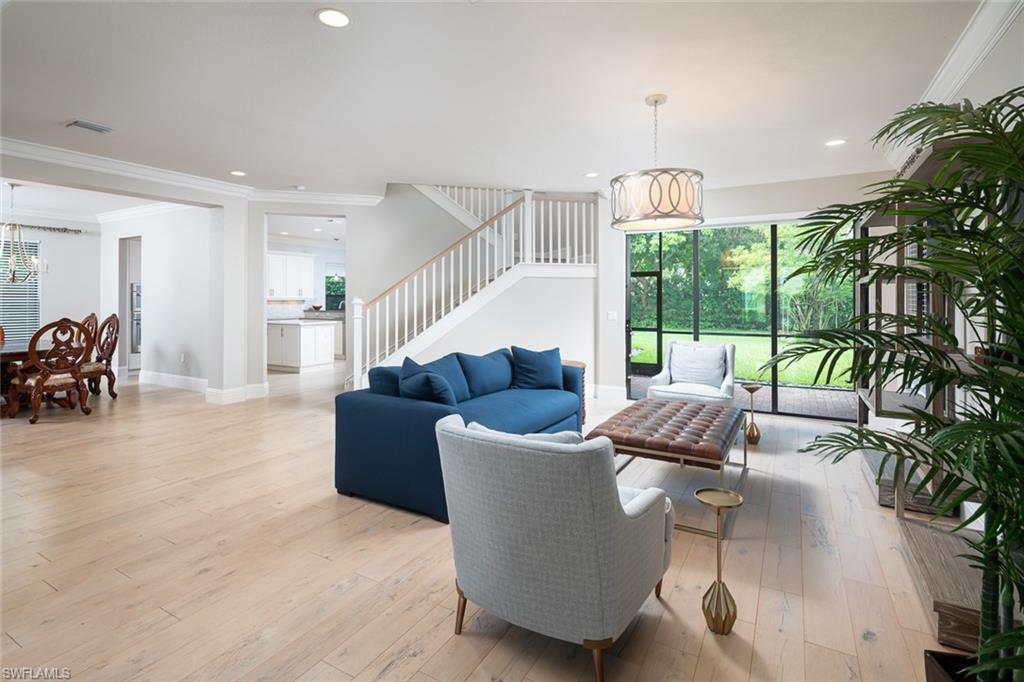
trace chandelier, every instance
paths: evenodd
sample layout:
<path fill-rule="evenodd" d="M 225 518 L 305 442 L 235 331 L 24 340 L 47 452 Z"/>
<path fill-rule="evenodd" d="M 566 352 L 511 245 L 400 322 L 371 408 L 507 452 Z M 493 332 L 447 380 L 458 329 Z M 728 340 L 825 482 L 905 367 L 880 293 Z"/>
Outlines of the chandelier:
<path fill-rule="evenodd" d="M 9 275 L 9 281 L 13 283 L 24 282 L 28 280 L 39 272 L 39 259 L 37 254 L 29 256 L 25 247 L 23 231 L 23 226 L 14 220 L 14 190 L 18 185 L 11 183 L 7 183 L 10 187 L 7 219 L 0 228 L 0 255 L 7 249 L 7 260 Z M 19 278 L 19 269 L 22 273 Z"/>
<path fill-rule="evenodd" d="M 704 222 L 702 185 L 704 176 L 701 171 L 685 168 L 658 168 L 658 107 L 668 101 L 665 94 L 652 94 L 645 99 L 645 103 L 653 108 L 654 152 L 654 168 L 618 175 L 611 180 L 611 195 L 612 227 L 627 232 L 658 232 L 691 229 Z"/>

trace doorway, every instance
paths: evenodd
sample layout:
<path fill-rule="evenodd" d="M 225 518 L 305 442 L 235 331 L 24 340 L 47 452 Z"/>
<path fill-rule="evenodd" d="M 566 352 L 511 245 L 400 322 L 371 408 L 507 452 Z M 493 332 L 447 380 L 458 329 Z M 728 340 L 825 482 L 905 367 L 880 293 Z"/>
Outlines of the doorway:
<path fill-rule="evenodd" d="M 122 337 L 126 342 L 119 343 L 119 366 L 125 368 L 130 372 L 138 372 L 142 365 L 142 306 L 143 302 L 142 273 L 142 240 L 140 236 L 119 239 L 119 277 L 118 314 L 120 319 L 125 321 L 126 333 Z"/>

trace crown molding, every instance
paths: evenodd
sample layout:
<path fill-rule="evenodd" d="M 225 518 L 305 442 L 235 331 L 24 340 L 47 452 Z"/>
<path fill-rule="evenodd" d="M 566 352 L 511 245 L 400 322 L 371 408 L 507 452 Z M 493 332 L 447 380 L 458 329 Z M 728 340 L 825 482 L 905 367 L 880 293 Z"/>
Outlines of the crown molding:
<path fill-rule="evenodd" d="M 7 156 L 125 177 L 155 182 L 195 190 L 265 202 L 321 204 L 344 206 L 375 206 L 383 199 L 382 195 L 321 193 L 287 190 L 262 190 L 253 187 L 144 165 L 6 137 L 0 137 L 0 153 Z"/>
<path fill-rule="evenodd" d="M 345 206 L 376 206 L 383 200 L 383 195 L 349 194 L 322 193 L 288 190 L 265 190 L 255 189 L 249 198 L 253 201 L 273 203 L 285 203 L 330 205 Z"/>
<path fill-rule="evenodd" d="M 955 42 L 938 70 L 921 96 L 918 102 L 931 102 L 950 103 L 1004 35 L 1024 8 L 1024 0 L 981 0 L 980 4 Z M 901 146 L 887 152 L 886 158 L 894 168 L 900 169 L 915 150 Z"/>
<path fill-rule="evenodd" d="M 196 207 L 190 205 L 169 203 L 165 202 L 154 202 L 156 203 L 147 204 L 140 206 L 108 211 L 96 214 L 96 221 L 100 223 L 112 222 L 147 217 L 180 211 Z"/>
<path fill-rule="evenodd" d="M 43 219 L 59 222 L 64 221 L 93 224 L 94 225 L 98 223 L 97 217 L 89 213 L 80 213 L 72 211 L 65 211 L 54 209 L 19 206 L 14 212 L 14 220 L 20 223 L 22 218 Z"/>

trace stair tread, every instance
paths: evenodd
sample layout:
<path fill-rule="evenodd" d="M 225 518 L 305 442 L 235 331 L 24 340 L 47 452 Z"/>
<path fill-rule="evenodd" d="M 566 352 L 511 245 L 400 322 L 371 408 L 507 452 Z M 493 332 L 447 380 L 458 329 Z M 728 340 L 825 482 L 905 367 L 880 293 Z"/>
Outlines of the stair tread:
<path fill-rule="evenodd" d="M 902 519 L 901 530 L 906 545 L 929 594 L 933 600 L 936 608 L 950 606 L 980 611 L 981 572 L 964 555 L 972 552 L 966 538 L 945 528 L 918 519 Z"/>

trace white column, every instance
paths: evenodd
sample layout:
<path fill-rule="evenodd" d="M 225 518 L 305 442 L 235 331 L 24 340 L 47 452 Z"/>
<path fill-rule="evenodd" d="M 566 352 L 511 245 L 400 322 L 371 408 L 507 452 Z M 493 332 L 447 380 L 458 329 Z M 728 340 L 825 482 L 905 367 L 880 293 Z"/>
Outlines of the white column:
<path fill-rule="evenodd" d="M 521 247 L 523 251 L 522 258 L 522 262 L 527 263 L 533 263 L 534 259 L 534 213 L 533 190 L 524 190 L 523 219 L 523 236 Z"/>
<path fill-rule="evenodd" d="M 363 388 L 363 364 L 364 316 L 363 307 L 364 303 L 361 298 L 355 297 L 351 300 L 352 322 L 353 327 L 352 356 L 353 382 L 354 389 L 359 389 Z"/>

